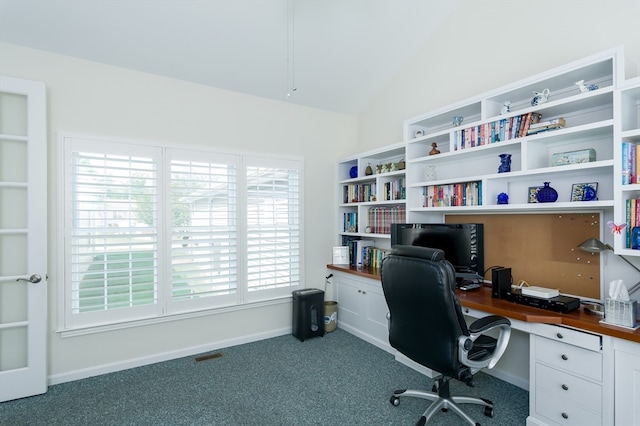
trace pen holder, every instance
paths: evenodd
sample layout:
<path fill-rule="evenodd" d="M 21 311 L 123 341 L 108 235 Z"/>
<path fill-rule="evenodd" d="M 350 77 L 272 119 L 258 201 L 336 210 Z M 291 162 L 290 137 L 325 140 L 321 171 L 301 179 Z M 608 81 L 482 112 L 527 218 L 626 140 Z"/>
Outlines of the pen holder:
<path fill-rule="evenodd" d="M 607 298 L 605 301 L 605 317 L 603 321 L 610 324 L 633 328 L 638 327 L 637 314 L 637 300 L 624 301 L 616 300 Z"/>

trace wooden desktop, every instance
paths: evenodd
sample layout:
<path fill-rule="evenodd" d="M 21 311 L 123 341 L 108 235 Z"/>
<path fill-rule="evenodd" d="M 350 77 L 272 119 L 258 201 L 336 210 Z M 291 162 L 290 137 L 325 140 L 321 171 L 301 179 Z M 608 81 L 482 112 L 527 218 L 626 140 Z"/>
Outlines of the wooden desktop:
<path fill-rule="evenodd" d="M 640 329 L 634 330 L 601 323 L 601 317 L 588 313 L 582 309 L 578 309 L 569 313 L 560 313 L 519 304 L 502 299 L 492 298 L 490 286 L 476 290 L 464 291 L 456 290 L 457 295 L 463 307 L 469 308 L 526 322 L 562 325 L 640 343 Z M 361 268 L 349 265 L 337 265 L 329 264 L 327 268 L 379 281 L 380 273 L 378 269 Z"/>

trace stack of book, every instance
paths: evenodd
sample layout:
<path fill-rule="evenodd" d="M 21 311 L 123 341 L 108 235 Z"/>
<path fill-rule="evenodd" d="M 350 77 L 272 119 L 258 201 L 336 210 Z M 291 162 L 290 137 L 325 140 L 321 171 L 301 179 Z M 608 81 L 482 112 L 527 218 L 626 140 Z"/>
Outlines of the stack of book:
<path fill-rule="evenodd" d="M 482 181 L 475 181 L 452 184 L 435 185 L 427 186 L 422 188 L 422 207 L 445 207 L 478 206 L 482 205 Z"/>
<path fill-rule="evenodd" d="M 560 129 L 565 127 L 565 122 L 564 118 L 560 118 L 552 119 L 553 120 L 548 120 L 530 125 L 527 131 L 527 135 L 532 135 L 552 130 Z"/>
<path fill-rule="evenodd" d="M 454 134 L 454 150 L 461 150 L 483 145 L 514 139 L 526 136 L 529 128 L 539 122 L 541 118 L 541 114 L 533 112 L 527 113 L 497 120 L 455 131 Z"/>
<path fill-rule="evenodd" d="M 625 141 L 622 144 L 622 185 L 639 183 L 637 178 L 640 171 L 640 162 L 637 158 L 637 144 L 633 142 Z"/>

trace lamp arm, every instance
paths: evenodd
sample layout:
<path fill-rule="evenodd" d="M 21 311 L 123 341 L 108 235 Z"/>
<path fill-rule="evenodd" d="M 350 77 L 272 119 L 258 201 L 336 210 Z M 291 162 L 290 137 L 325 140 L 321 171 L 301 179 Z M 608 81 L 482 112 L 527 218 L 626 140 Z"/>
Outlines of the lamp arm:
<path fill-rule="evenodd" d="M 628 293 L 629 295 L 633 294 L 636 290 L 640 289 L 640 282 L 638 282 L 629 289 L 628 288 Z M 619 257 L 630 265 L 636 270 L 640 273 L 640 269 L 624 257 L 620 255 Z"/>

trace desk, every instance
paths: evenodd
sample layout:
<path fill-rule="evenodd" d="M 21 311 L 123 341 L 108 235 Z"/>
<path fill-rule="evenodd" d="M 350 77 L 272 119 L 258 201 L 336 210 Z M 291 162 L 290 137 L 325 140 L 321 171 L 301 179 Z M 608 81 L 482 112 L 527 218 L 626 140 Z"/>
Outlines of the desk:
<path fill-rule="evenodd" d="M 504 300 L 492 298 L 489 287 L 457 294 L 466 314 L 475 317 L 493 314 L 504 316 L 513 320 L 513 327 L 529 336 L 529 359 L 521 360 L 529 365 L 530 414 L 527 420 L 527 426 L 597 424 L 627 426 L 640 424 L 640 408 L 636 405 L 640 397 L 640 330 L 632 330 L 600 323 L 600 318 L 580 310 L 564 314 L 518 304 Z M 381 288 L 379 271 L 362 269 L 345 265 L 326 265 L 333 273 L 339 309 L 338 326 L 392 352 L 387 340 L 386 319 L 386 307 Z"/>
<path fill-rule="evenodd" d="M 492 314 L 501 315 L 509 318 L 531 323 L 555 324 L 562 325 L 635 342 L 640 344 L 640 329 L 634 330 L 600 323 L 600 317 L 589 314 L 581 309 L 564 314 L 518 304 L 502 299 L 492 298 L 490 288 L 486 287 L 482 289 L 466 292 L 455 290 L 463 307 L 474 309 Z M 348 265 L 338 265 L 328 264 L 327 269 L 342 272 L 380 282 L 380 275 L 379 270 L 361 268 Z"/>
<path fill-rule="evenodd" d="M 492 298 L 490 288 L 486 287 L 480 290 L 463 292 L 456 290 L 457 295 L 463 307 L 467 307 L 489 313 L 504 316 L 509 318 L 532 323 L 557 324 L 632 341 L 640 344 L 640 329 L 634 330 L 600 323 L 600 317 L 586 313 L 583 309 L 579 309 L 568 313 L 558 313 L 537 308 L 518 304 L 502 299 Z"/>

